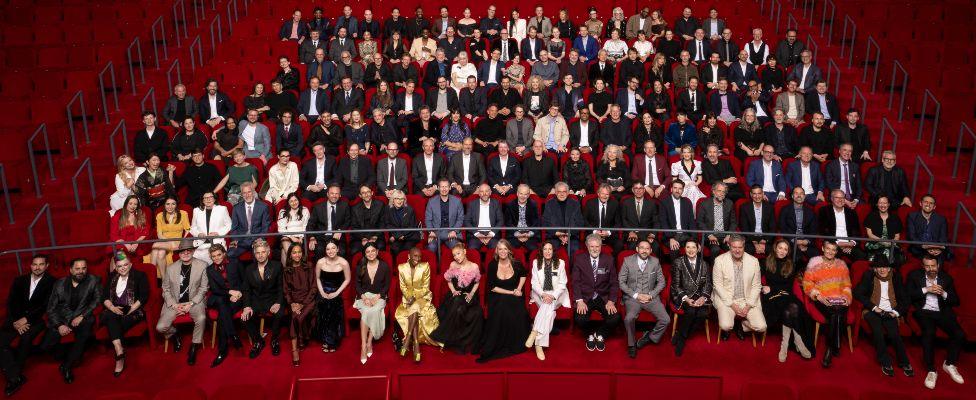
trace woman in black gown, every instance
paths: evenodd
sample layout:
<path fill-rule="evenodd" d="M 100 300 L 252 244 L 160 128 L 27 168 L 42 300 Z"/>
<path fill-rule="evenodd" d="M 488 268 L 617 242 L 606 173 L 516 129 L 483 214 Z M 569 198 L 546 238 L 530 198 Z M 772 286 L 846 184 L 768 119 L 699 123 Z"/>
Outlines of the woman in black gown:
<path fill-rule="evenodd" d="M 801 301 L 794 293 L 794 284 L 803 271 L 795 265 L 790 254 L 790 245 L 788 241 L 780 239 L 774 243 L 772 255 L 765 260 L 765 268 L 761 271 L 766 285 L 762 287 L 761 301 L 767 324 L 771 326 L 778 323 L 782 324 L 783 335 L 778 357 L 780 362 L 785 362 L 792 337 L 792 341 L 796 349 L 804 359 L 808 359 L 812 357 L 813 342 L 809 327 L 809 318 Z"/>
<path fill-rule="evenodd" d="M 452 249 L 453 260 L 449 268 L 444 275 L 449 291 L 437 309 L 438 318 L 440 322 L 439 326 L 430 334 L 431 338 L 437 342 L 442 343 L 442 347 L 454 350 L 461 354 L 473 352 L 480 339 L 483 322 L 483 313 L 477 293 L 479 282 L 481 277 L 478 265 L 468 260 L 466 256 L 466 248 L 461 244 L 457 244 Z"/>
<path fill-rule="evenodd" d="M 486 303 L 488 311 L 482 334 L 478 362 L 484 362 L 521 353 L 526 350 L 525 343 L 531 328 L 529 317 L 526 308 L 523 290 L 526 279 L 526 272 L 522 264 L 512 258 L 511 245 L 507 240 L 501 239 L 496 246 L 494 259 L 488 264 L 487 273 Z"/>
<path fill-rule="evenodd" d="M 351 283 L 351 274 L 350 267 L 347 261 L 338 255 L 338 247 L 333 241 L 326 245 L 325 256 L 317 261 L 316 268 L 318 275 L 316 282 L 319 295 L 316 307 L 316 335 L 323 343 L 322 352 L 335 352 L 345 334 L 345 319 L 342 292 Z"/>

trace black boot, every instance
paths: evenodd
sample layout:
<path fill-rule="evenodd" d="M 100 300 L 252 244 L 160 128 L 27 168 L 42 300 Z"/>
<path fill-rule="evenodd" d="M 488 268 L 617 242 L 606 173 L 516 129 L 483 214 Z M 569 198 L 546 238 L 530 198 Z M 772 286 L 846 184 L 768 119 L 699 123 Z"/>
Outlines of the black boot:
<path fill-rule="evenodd" d="M 74 377 L 70 367 L 69 366 L 65 364 L 61 364 L 59 368 L 65 383 L 69 384 L 73 383 Z"/>
<path fill-rule="evenodd" d="M 235 335 L 231 335 L 230 340 L 231 344 L 236 348 L 234 349 L 240 349 L 243 347 L 242 342 L 239 336 Z"/>
<path fill-rule="evenodd" d="M 833 355 L 834 351 L 829 347 L 824 351 L 824 356 L 821 363 L 823 368 L 829 368 L 831 365 Z"/>
<path fill-rule="evenodd" d="M 174 335 L 170 338 L 173 340 L 173 351 L 176 352 L 181 352 L 182 348 L 182 344 L 181 339 L 179 335 Z"/>
<path fill-rule="evenodd" d="M 278 356 L 280 353 L 280 344 L 278 339 L 276 338 L 272 338 L 270 342 L 271 352 L 273 356 Z"/>
<path fill-rule="evenodd" d="M 26 376 L 22 375 L 17 378 L 8 380 L 7 384 L 5 388 L 5 396 L 9 397 L 16 393 L 27 381 Z"/>
<path fill-rule="evenodd" d="M 258 357 L 265 346 L 263 338 L 262 339 L 255 341 L 249 353 L 249 358 L 254 359 Z"/>
<path fill-rule="evenodd" d="M 227 350 L 225 349 L 220 349 L 222 350 L 218 350 L 218 354 L 217 355 L 212 362 L 210 368 L 214 368 L 218 366 L 226 359 L 227 355 Z"/>
<path fill-rule="evenodd" d="M 187 364 L 190 365 L 195 365 L 198 351 L 202 344 L 195 343 L 191 343 L 188 353 Z"/>

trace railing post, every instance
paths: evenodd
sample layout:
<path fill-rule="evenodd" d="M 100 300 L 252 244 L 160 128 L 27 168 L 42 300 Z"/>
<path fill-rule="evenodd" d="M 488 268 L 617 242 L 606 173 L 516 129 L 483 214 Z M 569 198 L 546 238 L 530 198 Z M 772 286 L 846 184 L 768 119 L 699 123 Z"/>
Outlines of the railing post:
<path fill-rule="evenodd" d="M 965 132 L 974 142 L 976 145 L 976 133 L 964 122 L 962 122 L 960 127 L 956 147 L 956 152 L 953 167 L 952 178 L 957 178 L 958 174 L 958 169 L 961 156 L 962 146 Z M 972 154 L 971 159 L 969 173 L 966 185 L 965 195 L 969 197 L 972 188 L 974 176 L 974 172 L 976 172 L 976 154 Z"/>
<path fill-rule="evenodd" d="M 200 27 L 200 21 L 206 19 L 206 8 L 204 0 L 192 0 L 192 6 L 193 10 L 195 27 L 198 28 Z"/>
<path fill-rule="evenodd" d="M 191 64 L 191 71 L 195 72 L 198 65 L 201 67 L 205 64 L 204 63 L 202 48 L 202 43 L 200 35 L 197 35 L 195 39 L 190 43 L 189 48 L 189 53 Z"/>
<path fill-rule="evenodd" d="M 891 151 L 897 151 L 898 134 L 891 125 L 886 117 L 882 117 L 881 127 L 878 145 L 878 149 L 877 154 L 875 159 L 880 160 L 882 156 L 884 149 L 884 143 L 886 134 L 890 131 L 892 138 L 892 142 Z"/>
<path fill-rule="evenodd" d="M 43 214 L 47 220 L 48 230 L 50 238 L 51 246 L 56 246 L 55 231 L 53 227 L 53 222 L 51 214 L 50 203 L 45 203 L 40 209 L 31 222 L 27 227 L 27 232 L 30 248 L 36 248 L 36 242 L 33 234 L 35 226 Z"/>
<path fill-rule="evenodd" d="M 167 88 L 173 88 L 175 84 L 174 83 L 172 77 L 172 73 L 175 67 L 176 73 L 176 84 L 183 83 L 182 80 L 180 68 L 180 62 L 179 58 L 175 58 L 170 68 L 166 71 L 167 81 Z"/>
<path fill-rule="evenodd" d="M 212 56 L 216 56 L 216 46 L 218 43 L 222 43 L 222 30 L 221 17 L 218 13 L 211 22 L 209 26 L 212 52 Z M 217 31 L 215 35 L 214 27 L 215 23 Z"/>
<path fill-rule="evenodd" d="M 98 74 L 99 84 L 101 93 L 104 118 L 106 124 L 110 123 L 109 112 L 106 91 L 105 78 L 104 76 L 106 72 L 110 72 L 111 84 L 112 85 L 110 89 L 114 99 L 115 111 L 119 111 L 118 92 L 118 85 L 117 87 L 113 61 L 109 61 Z"/>
<path fill-rule="evenodd" d="M 140 82 L 138 83 L 144 84 L 145 82 L 144 63 L 141 48 L 141 42 L 139 36 L 135 36 L 129 45 L 126 49 L 132 96 L 137 94 L 134 66 L 138 66 L 140 73 Z M 138 59 L 134 59 L 132 55 L 132 49 L 135 45 Z"/>
<path fill-rule="evenodd" d="M 848 58 L 848 68 L 852 68 L 853 62 L 854 49 L 856 41 L 857 26 L 853 19 L 849 15 L 845 15 L 844 22 L 843 35 L 841 39 L 841 46 L 840 53 L 841 57 L 844 57 Z M 849 27 L 850 25 L 850 39 L 848 39 Z M 844 54 L 846 49 L 846 55 Z"/>
<path fill-rule="evenodd" d="M 832 43 L 832 24 L 834 21 L 836 11 L 836 7 L 833 0 L 826 0 L 824 3 L 821 22 L 821 30 L 820 35 L 822 38 L 826 32 L 827 34 L 827 46 L 830 46 Z M 827 11 L 828 5 L 830 8 L 830 16 L 828 20 L 827 16 Z M 827 21 L 831 21 L 828 26 Z"/>
<path fill-rule="evenodd" d="M 970 244 L 976 244 L 976 220 L 963 202 L 957 202 L 955 219 L 952 237 L 952 243 L 958 243 L 959 224 L 962 220 L 962 216 L 965 216 L 971 224 L 973 230 L 971 234 Z M 974 258 L 974 254 L 976 254 L 976 247 L 969 247 L 968 256 L 963 265 L 967 265 L 971 269 Z"/>
<path fill-rule="evenodd" d="M 141 110 L 143 112 L 149 111 L 151 110 L 154 114 L 158 114 L 157 109 L 157 105 L 153 86 L 150 86 L 140 102 Z M 146 101 L 151 99 L 152 108 L 148 109 L 146 106 Z"/>
<path fill-rule="evenodd" d="M 163 18 L 161 14 L 154 22 L 151 27 L 152 41 L 155 63 L 157 70 L 161 68 L 159 52 L 160 47 L 158 42 L 162 42 L 163 60 L 168 60 L 168 50 L 165 26 Z"/>
<path fill-rule="evenodd" d="M 858 99 L 861 101 L 860 115 L 862 119 L 866 119 L 867 103 L 866 98 L 858 87 L 857 85 L 852 85 L 852 97 L 851 108 L 856 108 Z"/>
<path fill-rule="evenodd" d="M 108 138 L 113 165 L 117 165 L 117 157 L 118 155 L 116 151 L 115 140 L 115 136 L 121 133 L 122 139 L 123 144 L 124 154 L 129 154 L 129 143 L 127 138 L 126 123 L 123 117 L 118 123 L 111 133 Z"/>
<path fill-rule="evenodd" d="M 75 129 L 74 124 L 74 117 L 72 110 L 74 103 L 78 101 L 81 114 L 82 126 L 85 137 L 85 144 L 91 144 L 87 121 L 88 118 L 84 101 L 84 96 L 83 91 L 79 90 L 75 94 L 67 104 L 66 107 L 67 122 L 72 146 L 73 156 L 76 160 L 78 158 L 78 154 Z"/>
<path fill-rule="evenodd" d="M 813 15 L 815 7 L 815 0 L 803 0 L 802 17 L 803 18 L 808 20 L 808 26 L 813 26 Z"/>
<path fill-rule="evenodd" d="M 0 185 L 2 185 L 3 195 L 6 206 L 8 217 L 9 224 L 13 225 L 15 222 L 14 214 L 10 196 L 9 188 L 6 176 L 6 171 L 4 165 L 0 162 Z"/>
<path fill-rule="evenodd" d="M 828 60 L 827 67 L 827 71 L 826 82 L 829 84 L 833 83 L 830 87 L 836 92 L 840 90 L 841 73 L 839 68 L 832 58 Z"/>
<path fill-rule="evenodd" d="M 871 92 L 875 94 L 878 78 L 878 73 L 880 65 L 881 53 L 881 49 L 873 37 L 874 36 L 869 35 L 866 42 L 866 53 L 863 65 L 863 70 L 862 83 L 866 81 L 868 76 L 868 66 L 873 64 L 873 76 L 871 82 Z M 871 54 L 872 46 L 876 49 L 875 56 L 873 62 L 871 58 Z"/>
<path fill-rule="evenodd" d="M 239 17 L 237 4 L 237 0 L 229 0 L 226 5 L 226 11 L 229 33 L 229 34 L 233 34 L 234 25 L 239 21 Z"/>
<path fill-rule="evenodd" d="M 903 114 L 905 106 L 905 101 L 908 84 L 908 73 L 898 60 L 893 60 L 890 85 L 888 109 L 891 110 L 893 105 L 895 92 L 895 81 L 899 70 L 903 73 L 903 78 L 901 88 L 901 97 L 898 112 L 898 122 L 903 121 Z"/>
<path fill-rule="evenodd" d="M 76 211 L 81 211 L 82 209 L 80 196 L 77 179 L 82 172 L 87 172 L 89 180 L 89 185 L 91 196 L 92 204 L 94 204 L 96 200 L 96 194 L 91 162 L 91 157 L 85 159 L 75 172 L 71 179 L 71 181 L 75 199 Z"/>
<path fill-rule="evenodd" d="M 46 124 L 42 123 L 38 127 L 30 137 L 27 142 L 29 160 L 31 165 L 33 181 L 34 182 L 36 197 L 41 199 L 42 195 L 40 180 L 37 168 L 35 152 L 33 143 L 36 137 L 41 134 L 43 138 L 50 176 L 52 181 L 56 180 L 55 172 L 52 154 L 50 146 L 49 136 L 47 131 Z"/>
<path fill-rule="evenodd" d="M 929 154 L 931 157 L 934 153 L 936 141 L 936 137 L 941 113 L 941 104 L 931 92 L 927 89 L 925 89 L 923 99 L 918 130 L 917 140 L 922 141 L 923 131 L 927 115 L 926 113 L 928 104 L 928 100 L 930 97 L 935 105 L 935 111 L 933 121 L 932 132 L 929 150 Z"/>
<path fill-rule="evenodd" d="M 916 192 L 918 181 L 920 168 L 925 170 L 925 171 L 929 177 L 929 182 L 927 190 L 925 193 L 932 193 L 934 188 L 935 176 L 927 165 L 923 160 L 920 155 L 916 155 L 915 158 L 916 163 L 915 163 L 912 186 L 911 191 L 913 200 L 917 200 Z"/>
<path fill-rule="evenodd" d="M 172 8 L 173 20 L 177 47 L 182 47 L 182 39 L 189 38 L 188 27 L 186 17 L 185 0 L 177 0 L 174 4 Z M 182 29 L 182 35 L 180 34 Z"/>
<path fill-rule="evenodd" d="M 806 47 L 811 50 L 812 56 L 812 62 L 816 64 L 819 50 L 819 46 L 814 39 L 812 35 L 809 32 L 807 35 Z"/>
<path fill-rule="evenodd" d="M 787 17 L 787 24 L 786 29 L 788 30 L 792 29 L 797 30 L 799 29 L 799 24 L 797 20 L 794 16 L 792 12 L 788 12 Z"/>

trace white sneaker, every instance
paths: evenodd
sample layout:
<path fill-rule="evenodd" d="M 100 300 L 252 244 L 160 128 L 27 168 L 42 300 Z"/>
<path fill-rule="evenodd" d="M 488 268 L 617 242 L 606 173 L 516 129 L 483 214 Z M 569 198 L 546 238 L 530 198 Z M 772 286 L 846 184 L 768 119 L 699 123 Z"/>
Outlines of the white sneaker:
<path fill-rule="evenodd" d="M 924 381 L 924 386 L 929 389 L 934 389 L 936 385 L 937 377 L 938 377 L 937 372 L 933 371 L 929 372 L 928 372 Z"/>
<path fill-rule="evenodd" d="M 953 365 L 949 365 L 944 363 L 943 366 L 943 370 L 949 374 L 951 379 L 955 382 L 959 384 L 964 384 L 964 379 L 958 371 L 957 367 Z"/>

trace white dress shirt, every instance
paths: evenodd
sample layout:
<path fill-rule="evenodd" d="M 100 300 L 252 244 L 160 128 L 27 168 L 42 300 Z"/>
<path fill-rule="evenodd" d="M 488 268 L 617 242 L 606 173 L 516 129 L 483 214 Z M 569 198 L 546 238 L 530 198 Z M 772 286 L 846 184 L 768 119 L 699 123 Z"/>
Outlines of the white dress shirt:
<path fill-rule="evenodd" d="M 424 155 L 424 162 L 427 178 L 425 185 L 433 185 L 433 155 Z"/>
<path fill-rule="evenodd" d="M 836 229 L 835 230 L 835 236 L 844 238 L 848 237 L 848 231 L 846 225 L 846 221 L 844 208 L 841 208 L 839 211 L 835 208 L 833 211 L 835 222 Z"/>
<path fill-rule="evenodd" d="M 671 196 L 675 211 L 676 229 L 680 230 L 683 229 L 681 222 L 681 203 L 680 198 L 675 199 L 673 196 Z"/>
<path fill-rule="evenodd" d="M 462 154 L 462 159 L 463 185 L 468 185 L 471 183 L 470 180 L 469 175 L 471 159 L 471 154 Z"/>
<path fill-rule="evenodd" d="M 811 165 L 809 164 L 805 165 L 801 162 L 800 166 L 801 170 L 801 186 L 807 195 L 815 193 L 812 184 L 811 172 L 810 171 Z"/>
<path fill-rule="evenodd" d="M 221 119 L 217 111 L 217 100 L 216 95 L 208 95 L 208 99 L 210 110 L 210 117 L 207 119 Z"/>
<path fill-rule="evenodd" d="M 245 123 L 244 127 L 241 133 L 241 138 L 244 142 L 246 146 L 247 150 L 255 150 L 255 145 L 254 147 L 255 142 L 256 126 L 249 123 Z"/>
<path fill-rule="evenodd" d="M 763 192 L 776 192 L 775 186 L 773 182 L 773 175 L 771 167 L 772 163 L 771 161 L 767 163 L 766 161 L 762 161 L 763 163 Z"/>

